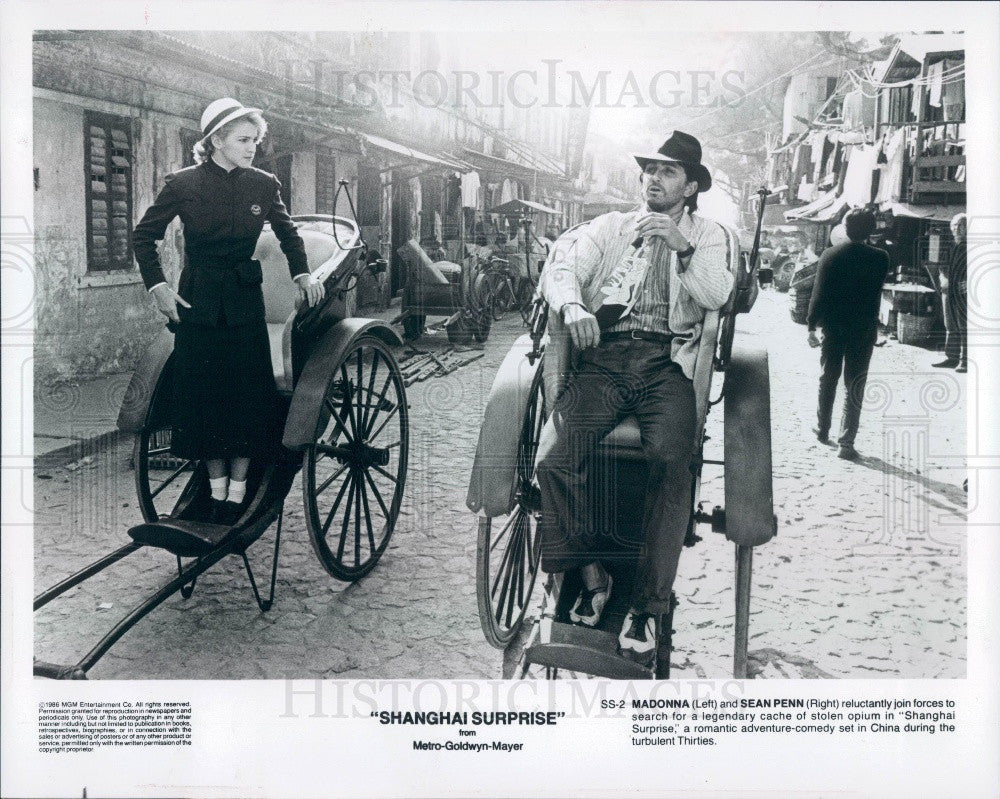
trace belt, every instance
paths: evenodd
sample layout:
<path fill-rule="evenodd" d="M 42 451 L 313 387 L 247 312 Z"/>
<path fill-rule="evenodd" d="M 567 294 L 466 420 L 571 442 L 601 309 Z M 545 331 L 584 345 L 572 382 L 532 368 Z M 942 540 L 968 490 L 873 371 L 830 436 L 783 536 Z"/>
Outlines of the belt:
<path fill-rule="evenodd" d="M 619 331 L 605 332 L 601 334 L 601 343 L 605 343 L 622 340 L 638 340 L 649 341 L 665 345 L 671 343 L 674 337 L 672 334 L 667 334 L 638 330 L 627 330 L 625 331 Z"/>

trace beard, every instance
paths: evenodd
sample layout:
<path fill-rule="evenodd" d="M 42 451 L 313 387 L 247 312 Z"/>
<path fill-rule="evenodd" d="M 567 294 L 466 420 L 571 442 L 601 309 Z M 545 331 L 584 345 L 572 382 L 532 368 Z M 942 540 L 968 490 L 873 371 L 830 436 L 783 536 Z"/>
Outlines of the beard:
<path fill-rule="evenodd" d="M 649 210 L 658 213 L 666 213 L 671 207 L 664 196 L 662 195 L 656 198 L 646 198 L 646 204 Z"/>

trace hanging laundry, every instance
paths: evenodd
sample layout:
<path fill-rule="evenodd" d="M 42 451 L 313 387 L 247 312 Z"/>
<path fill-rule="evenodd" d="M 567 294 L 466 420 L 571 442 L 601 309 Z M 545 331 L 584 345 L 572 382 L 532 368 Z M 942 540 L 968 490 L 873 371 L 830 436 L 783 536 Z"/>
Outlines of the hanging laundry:
<path fill-rule="evenodd" d="M 944 119 L 948 121 L 964 120 L 965 112 L 964 76 L 957 70 L 965 61 L 957 59 L 955 60 L 944 60 L 943 72 L 950 75 L 942 87 L 942 104 L 944 108 Z"/>
<path fill-rule="evenodd" d="M 860 124 L 861 120 L 862 96 L 862 91 L 859 89 L 848 93 L 844 96 L 842 108 L 842 114 L 844 127 L 848 129 L 852 128 Z"/>
<path fill-rule="evenodd" d="M 479 208 L 479 190 L 481 185 L 479 176 L 477 172 L 471 171 L 462 175 L 461 180 L 461 186 L 462 206 L 466 208 Z"/>
<path fill-rule="evenodd" d="M 851 206 L 864 206 L 871 202 L 872 178 L 872 173 L 876 166 L 878 148 L 873 145 L 861 145 L 852 147 L 848 162 L 847 171 L 844 179 L 843 196 Z"/>
<path fill-rule="evenodd" d="M 937 108 L 941 107 L 942 89 L 942 75 L 945 61 L 938 61 L 928 66 L 929 97 L 928 101 L 930 106 Z"/>
<path fill-rule="evenodd" d="M 906 146 L 906 128 L 901 128 L 893 132 L 885 148 L 885 155 L 887 163 L 881 168 L 882 174 L 880 178 L 878 195 L 875 200 L 880 203 L 900 201 L 900 196 Z"/>
<path fill-rule="evenodd" d="M 921 112 L 923 96 L 923 86 L 916 83 L 910 84 L 910 89 L 912 94 L 911 103 L 911 113 L 914 120 L 919 120 L 921 117 Z"/>

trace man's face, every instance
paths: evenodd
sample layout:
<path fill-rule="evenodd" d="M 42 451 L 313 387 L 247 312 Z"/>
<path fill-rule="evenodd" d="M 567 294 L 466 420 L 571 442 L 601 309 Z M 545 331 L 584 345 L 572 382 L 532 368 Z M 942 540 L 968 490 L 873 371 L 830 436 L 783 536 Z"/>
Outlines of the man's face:
<path fill-rule="evenodd" d="M 650 162 L 644 169 L 641 180 L 644 198 L 650 210 L 661 213 L 676 210 L 686 198 L 698 191 L 697 181 L 688 182 L 683 167 L 676 163 Z"/>
<path fill-rule="evenodd" d="M 954 240 L 958 243 L 965 241 L 966 229 L 966 221 L 962 219 L 957 222 L 952 224 L 951 228 Z"/>

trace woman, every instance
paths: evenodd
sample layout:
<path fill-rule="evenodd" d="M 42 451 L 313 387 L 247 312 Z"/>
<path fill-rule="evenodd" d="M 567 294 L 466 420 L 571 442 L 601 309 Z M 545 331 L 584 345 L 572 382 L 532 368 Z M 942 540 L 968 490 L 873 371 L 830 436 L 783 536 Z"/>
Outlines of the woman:
<path fill-rule="evenodd" d="M 213 522 L 235 523 L 246 499 L 246 480 L 251 458 L 273 459 L 278 444 L 274 425 L 277 395 L 271 363 L 262 291 L 261 264 L 251 259 L 264 223 L 269 222 L 280 243 L 303 301 L 313 306 L 324 297 L 324 287 L 310 277 L 304 245 L 281 199 L 278 178 L 251 166 L 257 147 L 268 129 L 259 109 L 245 107 L 233 98 L 221 98 L 207 106 L 201 118 L 203 137 L 194 147 L 196 165 L 166 176 L 163 188 L 133 232 L 133 244 L 142 277 L 159 310 L 175 326 L 171 452 L 182 458 L 205 460 L 211 485 Z M 170 222 L 179 215 L 183 224 L 186 262 L 176 291 L 167 283 L 155 248 Z"/>

